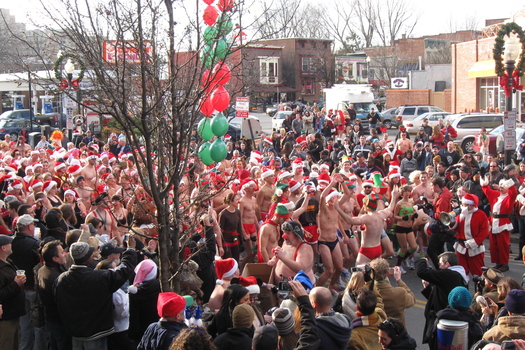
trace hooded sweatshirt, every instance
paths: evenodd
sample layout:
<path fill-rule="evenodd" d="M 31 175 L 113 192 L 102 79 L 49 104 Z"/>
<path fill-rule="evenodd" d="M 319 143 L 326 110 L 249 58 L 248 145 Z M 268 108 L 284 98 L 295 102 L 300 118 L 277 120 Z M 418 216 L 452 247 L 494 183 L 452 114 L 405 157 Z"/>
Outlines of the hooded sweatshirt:
<path fill-rule="evenodd" d="M 350 338 L 352 330 L 352 320 L 346 315 L 332 311 L 330 312 L 317 315 L 316 320 L 318 330 L 318 334 L 321 340 L 321 343 L 319 349 L 321 350 L 325 349 L 326 350 L 347 349 L 348 342 Z"/>

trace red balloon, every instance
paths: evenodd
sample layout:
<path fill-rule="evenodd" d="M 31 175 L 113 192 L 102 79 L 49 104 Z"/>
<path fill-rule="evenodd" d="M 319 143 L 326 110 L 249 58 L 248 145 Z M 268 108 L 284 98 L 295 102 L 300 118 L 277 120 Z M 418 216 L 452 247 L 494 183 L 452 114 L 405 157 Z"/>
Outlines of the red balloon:
<path fill-rule="evenodd" d="M 231 78 L 231 70 L 229 66 L 225 63 L 223 62 L 218 62 L 213 69 L 212 75 L 214 78 L 214 82 L 219 85 L 223 85 L 229 82 Z"/>
<path fill-rule="evenodd" d="M 212 95 L 207 95 L 207 97 L 203 97 L 203 100 L 201 100 L 201 104 L 200 109 L 201 113 L 202 113 L 207 117 L 211 116 L 215 109 L 212 100 Z"/>
<path fill-rule="evenodd" d="M 213 106 L 214 109 L 218 111 L 224 111 L 229 106 L 230 102 L 230 98 L 229 94 L 225 88 L 221 85 L 215 89 L 211 96 L 211 102 Z"/>
<path fill-rule="evenodd" d="M 217 4 L 217 5 L 220 10 L 220 11 L 227 12 L 231 11 L 233 7 L 234 1 L 235 0 L 219 0 Z"/>
<path fill-rule="evenodd" d="M 207 5 L 211 5 L 215 0 L 203 0 L 205 4 L 206 3 Z"/>
<path fill-rule="evenodd" d="M 210 70 L 206 70 L 203 74 L 201 80 L 201 87 L 206 87 L 210 81 Z"/>
<path fill-rule="evenodd" d="M 218 17 L 218 12 L 216 8 L 212 6 L 207 6 L 203 14 L 203 19 L 206 24 L 211 26 L 211 25 L 215 24 Z"/>

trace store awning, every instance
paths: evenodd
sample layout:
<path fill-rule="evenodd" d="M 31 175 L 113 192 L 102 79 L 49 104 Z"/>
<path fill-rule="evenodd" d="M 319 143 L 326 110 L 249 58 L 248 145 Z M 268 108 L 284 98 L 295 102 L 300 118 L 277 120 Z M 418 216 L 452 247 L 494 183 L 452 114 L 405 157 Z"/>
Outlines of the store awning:
<path fill-rule="evenodd" d="M 489 60 L 479 61 L 474 64 L 468 72 L 468 77 L 470 78 L 487 77 L 492 77 L 496 76 L 495 69 L 495 61 L 493 59 Z"/>

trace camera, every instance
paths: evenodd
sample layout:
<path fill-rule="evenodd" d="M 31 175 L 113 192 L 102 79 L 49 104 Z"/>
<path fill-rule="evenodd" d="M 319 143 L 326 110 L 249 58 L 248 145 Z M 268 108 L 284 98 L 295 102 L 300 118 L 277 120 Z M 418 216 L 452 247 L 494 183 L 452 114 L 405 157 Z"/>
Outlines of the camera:
<path fill-rule="evenodd" d="M 365 282 L 368 282 L 372 280 L 371 274 L 373 271 L 373 270 L 370 265 L 366 264 L 362 264 L 364 265 L 358 265 L 354 267 L 350 268 L 352 273 L 361 271 L 363 273 Z"/>
<path fill-rule="evenodd" d="M 420 199 L 425 203 L 421 204 L 417 204 L 417 206 L 418 210 L 422 209 L 427 215 L 434 209 L 433 206 L 433 204 L 429 202 L 427 198 L 425 196 L 421 196 Z"/>
<path fill-rule="evenodd" d="M 481 276 L 473 275 L 472 279 L 475 285 L 476 291 L 476 292 L 481 293 L 482 293 L 485 286 L 485 280 L 483 276 Z"/>
<path fill-rule="evenodd" d="M 502 350 L 507 349 L 516 349 L 516 346 L 512 341 L 506 340 L 501 343 L 501 348 Z"/>
<path fill-rule="evenodd" d="M 278 291 L 291 291 L 292 289 L 288 281 L 282 281 L 278 283 Z"/>

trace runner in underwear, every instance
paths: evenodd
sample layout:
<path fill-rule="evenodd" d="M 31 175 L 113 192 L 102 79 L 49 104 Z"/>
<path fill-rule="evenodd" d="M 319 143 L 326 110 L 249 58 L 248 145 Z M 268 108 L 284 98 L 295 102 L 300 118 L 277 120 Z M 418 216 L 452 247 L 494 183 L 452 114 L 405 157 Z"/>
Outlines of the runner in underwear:
<path fill-rule="evenodd" d="M 394 211 L 394 218 L 396 222 L 395 232 L 400 248 L 398 254 L 396 266 L 400 266 L 403 261 L 417 250 L 417 243 L 412 228 L 414 221 L 414 215 L 415 211 L 414 206 L 414 202 L 410 197 L 412 189 L 409 185 L 401 186 L 401 199 L 397 204 Z M 409 269 L 414 269 L 413 260 L 406 260 L 406 264 Z M 402 267 L 401 269 L 402 273 L 404 270 Z"/>
<path fill-rule="evenodd" d="M 241 214 L 241 221 L 246 235 L 250 236 L 248 240 L 244 240 L 244 244 L 246 249 L 246 255 L 241 264 L 240 269 L 242 272 L 246 263 L 253 263 L 255 256 L 255 248 L 257 245 L 257 233 L 259 229 L 259 225 L 255 211 L 256 206 L 255 203 L 254 192 L 256 185 L 255 181 L 250 178 L 245 178 L 241 184 L 241 190 L 245 194 L 240 202 L 239 207 Z"/>
<path fill-rule="evenodd" d="M 259 263 L 267 263 L 273 256 L 273 249 L 277 247 L 280 236 L 279 226 L 290 218 L 290 211 L 283 205 L 278 205 L 271 220 L 270 218 L 261 226 L 259 231 L 258 248 L 257 254 Z"/>
<path fill-rule="evenodd" d="M 343 269 L 343 256 L 339 244 L 339 240 L 337 234 L 338 218 L 338 214 L 334 207 L 339 200 L 340 193 L 333 189 L 336 184 L 344 182 L 341 174 L 334 174 L 333 179 L 323 191 L 320 198 L 318 221 L 320 231 L 319 238 L 318 247 L 324 267 L 324 271 L 319 277 L 316 284 L 318 286 L 324 286 L 329 277 L 331 278 L 330 285 L 331 292 L 337 292 L 336 285 Z"/>
<path fill-rule="evenodd" d="M 363 264 L 381 256 L 381 236 L 384 229 L 384 221 L 388 218 L 393 216 L 393 209 L 397 202 L 399 195 L 399 191 L 397 187 L 393 188 L 390 206 L 382 210 L 377 211 L 378 201 L 380 201 L 379 196 L 372 194 L 365 197 L 363 202 L 365 214 L 358 217 L 351 217 L 343 211 L 337 203 L 334 206 L 339 214 L 348 224 L 355 225 L 364 225 L 365 229 L 361 237 L 361 246 L 356 261 L 356 265 Z"/>
<path fill-rule="evenodd" d="M 273 170 L 267 169 L 261 173 L 261 178 L 264 183 L 259 190 L 256 196 L 256 214 L 260 224 L 264 222 L 268 219 L 267 215 L 271 204 L 271 200 L 273 195 L 275 191 L 275 188 L 273 184 L 275 179 L 275 174 Z"/>

